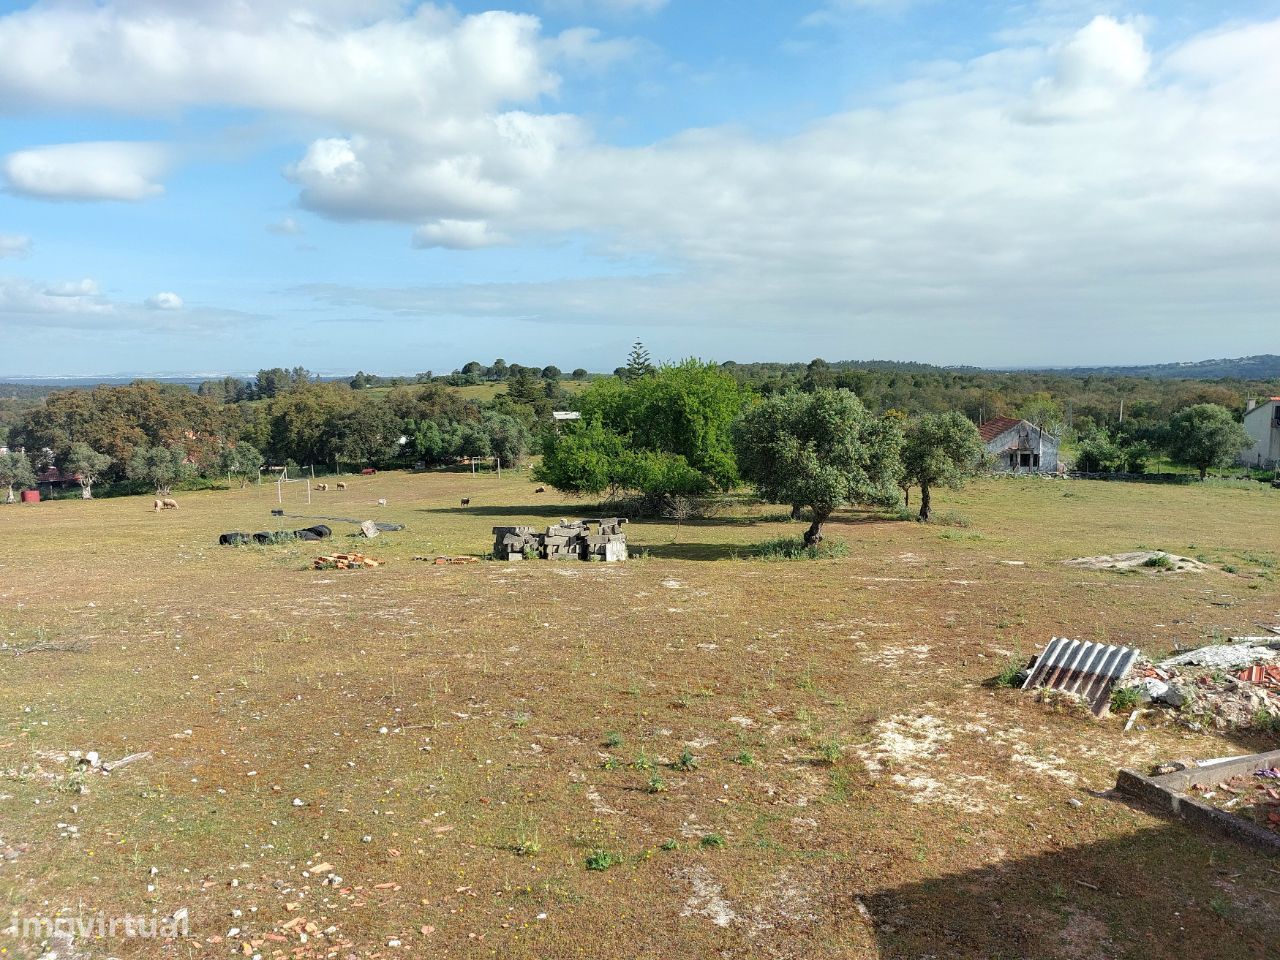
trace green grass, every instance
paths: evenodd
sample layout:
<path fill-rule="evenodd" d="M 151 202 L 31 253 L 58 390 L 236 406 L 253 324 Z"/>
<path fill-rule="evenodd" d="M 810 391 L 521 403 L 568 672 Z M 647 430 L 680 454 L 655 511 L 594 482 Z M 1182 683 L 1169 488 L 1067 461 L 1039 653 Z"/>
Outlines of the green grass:
<path fill-rule="evenodd" d="M 77 902 L 113 914 L 192 908 L 192 939 L 231 955 L 233 923 L 258 940 L 264 957 L 297 949 L 284 924 L 301 915 L 338 934 L 311 939 L 318 952 L 370 954 L 401 938 L 406 955 L 533 958 L 641 954 L 691 960 L 724 951 L 821 959 L 927 955 L 1058 956 L 1078 930 L 1107 931 L 1117 956 L 1167 941 L 1170 902 L 1183 905 L 1179 951 L 1224 960 L 1268 955 L 1262 935 L 1276 914 L 1267 862 L 1247 849 L 1116 804 L 1086 816 L 1064 807 L 1063 780 L 1023 761 L 1053 757 L 1082 785 L 1113 784 L 1117 767 L 1260 750 L 1273 734 L 1160 727 L 1124 735 L 1122 716 L 1097 720 L 984 685 L 1015 651 L 1037 652 L 1055 634 L 1149 647 L 1252 632 L 1275 619 L 1276 494 L 1221 486 L 1071 482 L 994 478 L 936 496 L 939 511 L 961 511 L 987 540 L 948 544 L 934 527 L 882 519 L 875 510 L 841 510 L 825 529 L 846 551 L 821 563 L 772 563 L 750 557 L 754 543 L 799 532 L 778 508 L 735 495 L 721 513 L 682 527 L 658 518 L 628 525 L 629 540 L 650 559 L 618 566 L 536 562 L 440 567 L 413 558 L 485 553 L 495 527 L 595 515 L 596 503 L 536 493 L 526 471 L 480 476 L 442 471 L 347 478 L 351 489 L 322 495 L 286 490 L 288 513 L 399 521 L 407 529 L 366 542 L 341 522 L 324 550 L 356 549 L 387 562 L 373 571 L 311 571 L 315 544 L 218 549 L 221 531 L 295 528 L 299 520 L 273 518 L 274 487 L 180 494 L 181 510 L 155 515 L 144 497 L 0 507 L 0 644 L 75 643 L 79 649 L 0 654 L 0 838 L 7 907 L 21 913 Z M 1065 559 L 1131 550 L 1135 544 L 1186 544 L 1240 572 L 1125 577 L 1063 566 Z M 150 750 L 152 755 L 110 775 L 73 773 L 66 751 L 91 749 L 110 759 Z M 93 944 L 103 954 L 157 957 L 173 945 Z M 710 891 L 744 921 L 721 928 L 703 913 Z M 849 882 L 876 922 L 866 924 L 832 890 Z M 1217 915 L 1209 903 L 1248 890 L 1254 905 Z M 333 888 L 301 871 L 327 859 L 344 882 Z M 1071 915 L 1043 909 L 1059 886 L 1073 899 Z M 667 772 L 692 742 L 696 771 Z M 803 922 L 779 916 L 780 905 L 799 903 Z M 58 822 L 79 826 L 78 839 L 59 838 Z M 668 790 L 649 794 L 650 777 L 668 777 Z"/>

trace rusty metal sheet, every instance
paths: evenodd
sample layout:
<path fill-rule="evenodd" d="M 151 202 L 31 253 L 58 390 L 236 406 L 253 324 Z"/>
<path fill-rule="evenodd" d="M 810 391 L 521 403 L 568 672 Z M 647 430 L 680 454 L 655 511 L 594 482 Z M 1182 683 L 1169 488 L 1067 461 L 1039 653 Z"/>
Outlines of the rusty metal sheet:
<path fill-rule="evenodd" d="M 1103 716 L 1109 709 L 1111 692 L 1114 684 L 1125 677 L 1132 667 L 1139 654 L 1138 649 L 1063 638 L 1054 638 L 1039 657 L 1022 689 L 1046 688 L 1075 694 L 1085 698 L 1095 716 Z"/>

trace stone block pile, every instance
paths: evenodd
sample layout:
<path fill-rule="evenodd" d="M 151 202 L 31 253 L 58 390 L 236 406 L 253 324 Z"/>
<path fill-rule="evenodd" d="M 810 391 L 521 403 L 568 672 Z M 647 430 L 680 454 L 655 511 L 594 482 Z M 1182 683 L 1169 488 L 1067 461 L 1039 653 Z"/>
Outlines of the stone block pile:
<path fill-rule="evenodd" d="M 547 528 L 544 533 L 537 533 L 532 526 L 493 527 L 495 537 L 494 556 L 497 560 L 514 561 L 529 559 L 570 560 L 614 562 L 627 560 L 626 538 L 621 528 L 627 521 L 621 518 L 591 520 L 563 521 Z M 591 524 L 597 525 L 597 531 L 592 533 Z"/>

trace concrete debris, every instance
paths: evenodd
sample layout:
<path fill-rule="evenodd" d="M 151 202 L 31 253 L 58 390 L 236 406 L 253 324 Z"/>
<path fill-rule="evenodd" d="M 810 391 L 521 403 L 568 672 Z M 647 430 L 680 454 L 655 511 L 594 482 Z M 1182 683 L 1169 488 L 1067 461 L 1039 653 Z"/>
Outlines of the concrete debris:
<path fill-rule="evenodd" d="M 361 534 L 366 538 L 371 539 L 378 537 L 381 531 L 376 523 L 371 520 L 365 520 L 360 525 Z"/>
<path fill-rule="evenodd" d="M 1240 644 L 1211 646 L 1188 652 L 1153 665 L 1145 662 L 1137 664 L 1134 677 L 1119 686 L 1137 688 L 1142 698 L 1153 706 L 1167 710 L 1174 721 L 1195 731 L 1207 729 L 1224 730 L 1272 729 L 1280 720 L 1280 667 L 1259 664 L 1259 659 L 1270 661 L 1280 659 L 1280 650 Z"/>
<path fill-rule="evenodd" d="M 495 541 L 493 552 L 495 559 L 511 562 L 533 559 L 617 562 L 628 559 L 626 540 L 621 528 L 627 521 L 621 517 L 604 519 L 564 520 L 547 528 L 544 533 L 537 533 L 532 526 L 493 527 Z M 598 525 L 597 533 L 591 533 L 590 524 Z"/>
<path fill-rule="evenodd" d="M 1238 670 L 1259 663 L 1271 663 L 1280 662 L 1280 644 L 1257 645 L 1249 643 L 1211 645 L 1176 655 L 1161 662 L 1158 666 L 1163 669 L 1191 666 L 1196 666 L 1222 670 Z"/>

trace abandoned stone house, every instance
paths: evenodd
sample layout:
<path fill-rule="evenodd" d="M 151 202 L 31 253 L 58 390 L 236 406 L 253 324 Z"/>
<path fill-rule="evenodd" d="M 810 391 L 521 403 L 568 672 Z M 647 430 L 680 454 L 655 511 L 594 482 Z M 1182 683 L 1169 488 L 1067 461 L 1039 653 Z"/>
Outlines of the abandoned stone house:
<path fill-rule="evenodd" d="M 993 459 L 993 471 L 1007 473 L 1057 473 L 1059 466 L 1059 439 L 1027 421 L 1006 417 L 999 417 L 988 421 L 978 428 L 987 454 Z"/>
<path fill-rule="evenodd" d="M 1243 421 L 1244 426 L 1252 441 L 1252 445 L 1241 453 L 1239 461 L 1242 465 L 1253 467 L 1280 467 L 1280 397 L 1270 397 L 1260 402 L 1250 400 Z"/>

